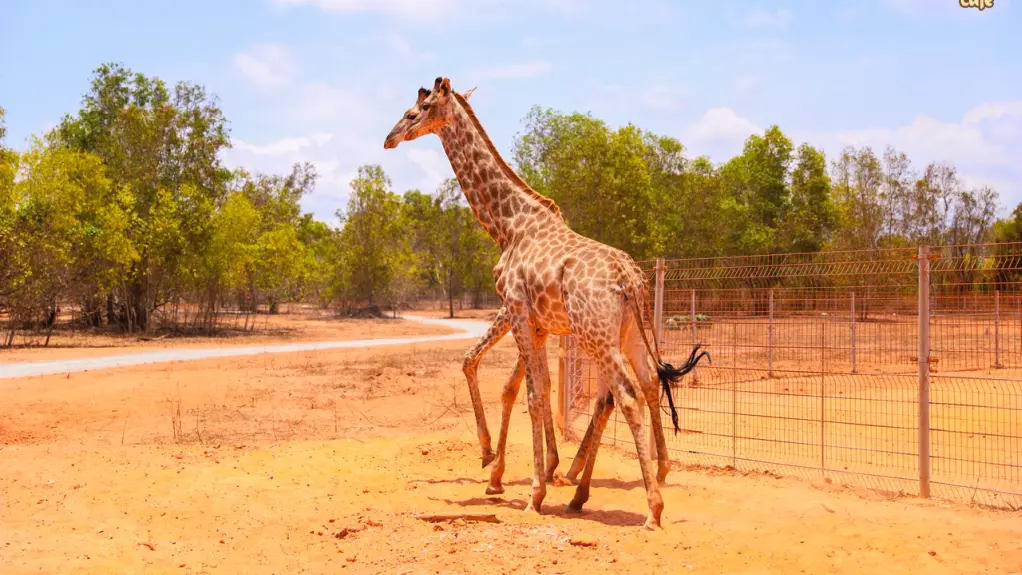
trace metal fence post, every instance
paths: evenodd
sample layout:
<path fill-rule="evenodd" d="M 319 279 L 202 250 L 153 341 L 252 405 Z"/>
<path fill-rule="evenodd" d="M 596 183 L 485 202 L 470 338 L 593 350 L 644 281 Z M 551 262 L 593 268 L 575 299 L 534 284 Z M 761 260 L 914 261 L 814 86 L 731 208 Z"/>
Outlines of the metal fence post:
<path fill-rule="evenodd" d="M 663 347 L 664 299 L 664 285 L 666 266 L 663 258 L 656 259 L 655 276 L 655 289 L 653 327 L 653 333 L 659 347 Z"/>
<path fill-rule="evenodd" d="M 820 328 L 821 354 L 820 358 L 821 364 L 820 373 L 821 377 L 820 382 L 820 443 L 821 451 L 820 455 L 821 473 L 825 475 L 826 467 L 826 430 L 825 426 L 826 416 L 825 391 L 826 371 L 826 352 L 827 348 L 826 335 L 826 320 L 820 322 Z"/>
<path fill-rule="evenodd" d="M 851 315 L 850 328 L 851 344 L 850 342 L 851 352 L 851 373 L 855 374 L 857 370 L 856 365 L 856 342 L 855 293 L 853 289 L 850 294 L 850 311 Z"/>
<path fill-rule="evenodd" d="M 774 375 L 773 369 L 774 359 L 774 289 L 770 287 L 768 299 L 768 377 L 773 377 Z"/>
<path fill-rule="evenodd" d="M 697 330 L 696 307 L 696 289 L 691 289 L 691 328 L 692 342 L 693 348 L 697 343 Z M 692 378 L 693 382 L 698 382 L 697 372 L 697 368 L 692 368 Z"/>
<path fill-rule="evenodd" d="M 663 325 L 664 303 L 664 285 L 666 266 L 663 258 L 657 258 L 655 268 L 655 281 L 654 314 L 652 319 L 653 336 L 656 340 L 658 349 L 662 349 L 663 343 Z M 655 431 L 652 426 L 652 421 L 650 418 L 649 439 L 649 448 L 651 457 L 656 457 Z"/>
<path fill-rule="evenodd" d="M 1000 301 L 999 290 L 995 290 L 995 296 L 994 300 L 995 306 L 994 331 L 995 359 L 994 368 L 1001 368 L 1002 364 L 1000 358 Z"/>
<path fill-rule="evenodd" d="M 929 498 L 930 494 L 930 413 L 929 358 L 930 350 L 929 327 L 929 293 L 930 267 L 928 246 L 919 246 L 918 251 L 918 384 L 918 457 L 920 498 Z"/>

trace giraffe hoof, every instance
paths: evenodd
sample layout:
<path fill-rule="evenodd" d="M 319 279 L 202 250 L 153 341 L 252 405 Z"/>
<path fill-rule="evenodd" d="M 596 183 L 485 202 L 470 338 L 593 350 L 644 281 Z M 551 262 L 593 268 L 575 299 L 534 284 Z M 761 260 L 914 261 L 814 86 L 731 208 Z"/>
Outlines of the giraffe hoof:
<path fill-rule="evenodd" d="M 499 495 L 504 493 L 505 489 L 500 485 L 491 485 L 486 487 L 485 491 L 487 495 Z"/>
<path fill-rule="evenodd" d="M 485 468 L 496 459 L 496 454 L 491 450 L 487 450 L 482 456 L 482 468 Z"/>
<path fill-rule="evenodd" d="M 577 515 L 583 513 L 583 504 L 573 500 L 566 506 L 565 510 L 567 514 Z"/>
<path fill-rule="evenodd" d="M 536 506 L 531 503 L 530 502 L 524 510 L 525 513 L 529 515 L 539 515 L 541 514 L 537 506 Z"/>
<path fill-rule="evenodd" d="M 658 531 L 663 529 L 659 522 L 655 522 L 651 519 L 647 519 L 647 520 L 643 525 L 643 529 L 647 531 Z"/>

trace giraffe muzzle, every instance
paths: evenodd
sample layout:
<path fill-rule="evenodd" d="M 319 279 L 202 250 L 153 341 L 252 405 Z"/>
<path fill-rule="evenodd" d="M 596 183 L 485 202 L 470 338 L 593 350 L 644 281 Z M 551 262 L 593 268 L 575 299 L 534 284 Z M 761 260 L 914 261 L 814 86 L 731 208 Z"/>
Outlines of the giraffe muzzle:
<path fill-rule="evenodd" d="M 384 144 L 384 149 L 391 149 L 396 148 L 399 142 L 397 135 L 392 131 L 386 138 Z"/>

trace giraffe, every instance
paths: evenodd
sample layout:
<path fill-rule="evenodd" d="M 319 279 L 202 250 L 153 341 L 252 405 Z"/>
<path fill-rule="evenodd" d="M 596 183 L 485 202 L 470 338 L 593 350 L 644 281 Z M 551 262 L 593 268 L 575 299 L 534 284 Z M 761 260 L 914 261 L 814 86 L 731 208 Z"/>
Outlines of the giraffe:
<path fill-rule="evenodd" d="M 525 366 L 520 356 L 503 388 L 501 397 L 502 407 L 501 425 L 496 454 L 493 450 L 478 385 L 477 370 L 481 357 L 499 341 L 510 329 L 506 307 L 501 306 L 487 332 L 465 355 L 463 368 L 472 402 L 482 454 L 482 468 L 486 467 L 493 461 L 489 483 L 486 489 L 488 495 L 500 494 L 504 492 L 501 482 L 505 468 L 506 442 L 511 412 L 525 374 Z M 658 460 L 657 482 L 663 484 L 670 469 L 670 463 L 659 415 L 655 408 L 658 388 L 655 381 L 646 379 L 640 381 L 650 409 Z M 546 404 L 543 421 L 547 452 L 546 475 L 547 482 L 553 482 L 556 468 L 559 462 L 549 397 L 549 387 L 543 397 Z M 595 423 L 600 410 L 595 410 L 566 478 L 573 482 L 582 470 L 592 442 Z M 467 101 L 475 88 L 463 92 L 462 97 Z M 555 204 L 549 206 L 559 219 L 560 213 Z M 476 210 L 477 217 L 488 217 L 487 212 Z M 675 426 L 677 434 L 677 422 L 675 413 Z"/>
<path fill-rule="evenodd" d="M 666 390 L 699 361 L 676 368 L 662 361 L 655 338 L 652 348 L 642 328 L 642 305 L 649 306 L 648 290 L 644 276 L 632 258 L 624 252 L 573 232 L 562 219 L 554 202 L 531 189 L 501 157 L 480 124 L 464 95 L 452 91 L 449 79 L 439 77 L 431 90 L 420 88 L 414 105 L 408 109 L 385 139 L 385 150 L 428 134 L 438 135 L 468 202 L 481 225 L 497 241 L 502 253 L 494 272 L 495 283 L 524 367 L 533 443 L 533 475 L 527 512 L 540 513 L 546 493 L 543 441 L 545 412 L 549 406 L 549 371 L 542 347 L 549 335 L 574 335 L 582 351 L 598 369 L 602 403 L 594 419 L 593 441 L 569 511 L 580 512 L 588 497 L 599 437 L 614 406 L 620 408 L 632 433 L 647 496 L 648 512 L 644 528 L 660 529 L 663 501 L 653 470 L 641 410 L 648 401 L 643 391 L 630 380 L 624 362 L 631 363 L 640 381 L 652 379 L 646 353 L 653 358 L 659 379 Z"/>

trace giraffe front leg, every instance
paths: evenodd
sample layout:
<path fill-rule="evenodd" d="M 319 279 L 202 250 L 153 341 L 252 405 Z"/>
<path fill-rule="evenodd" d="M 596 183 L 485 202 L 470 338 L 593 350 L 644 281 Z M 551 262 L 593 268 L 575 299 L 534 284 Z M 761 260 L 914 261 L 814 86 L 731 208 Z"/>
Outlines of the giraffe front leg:
<path fill-rule="evenodd" d="M 520 306 L 519 313 L 511 316 L 511 328 L 519 348 L 519 353 L 526 366 L 526 380 L 528 407 L 532 428 L 533 452 L 533 477 L 530 501 L 526 508 L 526 512 L 539 513 L 546 494 L 545 467 L 543 448 L 544 422 L 544 412 L 545 408 L 542 366 L 537 353 L 537 334 L 524 310 L 525 306 Z"/>
<path fill-rule="evenodd" d="M 519 356 L 513 370 L 503 388 L 502 395 L 502 416 L 497 448 L 496 458 L 491 469 L 490 482 L 485 492 L 489 495 L 495 495 L 503 493 L 502 479 L 506 463 L 506 447 L 510 417 L 526 371 L 524 360 Z"/>
<path fill-rule="evenodd" d="M 479 387 L 477 374 L 478 366 L 482 356 L 490 349 L 509 331 L 510 327 L 506 310 L 503 306 L 498 312 L 496 318 L 482 338 L 466 353 L 463 364 L 463 371 L 466 377 L 477 426 L 477 432 L 481 449 L 482 465 L 483 469 L 494 460 L 495 455 L 491 447 L 491 440 L 487 424 Z"/>

